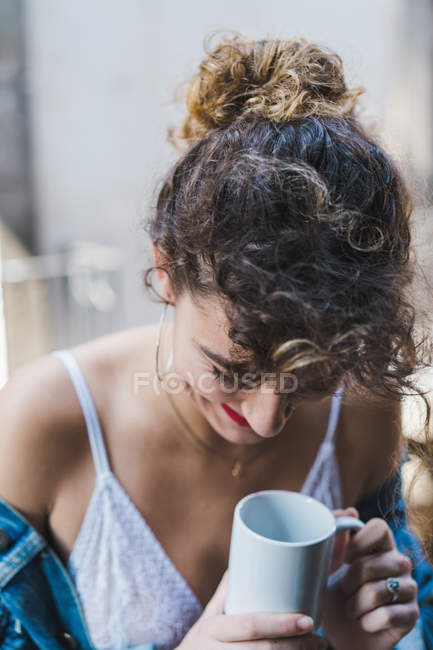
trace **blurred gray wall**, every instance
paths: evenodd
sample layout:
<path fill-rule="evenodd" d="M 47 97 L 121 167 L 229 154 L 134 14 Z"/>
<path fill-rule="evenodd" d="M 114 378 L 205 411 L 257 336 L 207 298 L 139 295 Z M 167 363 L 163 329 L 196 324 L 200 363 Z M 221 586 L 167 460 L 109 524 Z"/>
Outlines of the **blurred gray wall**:
<path fill-rule="evenodd" d="M 0 0 L 0 216 L 5 222 L 27 246 L 31 246 L 33 231 L 30 160 L 28 133 L 25 69 L 25 38 L 23 32 L 23 6 L 21 0 Z"/>
<path fill-rule="evenodd" d="M 129 262 L 125 283 L 125 325 L 156 320 L 161 309 L 149 304 L 141 289 L 140 271 L 151 259 L 139 223 L 147 214 L 153 189 L 176 155 L 166 141 L 167 127 L 181 120 L 184 108 L 169 104 L 176 86 L 194 72 L 203 54 L 202 43 L 207 32 L 218 28 L 236 29 L 252 37 L 289 37 L 304 35 L 334 49 L 342 56 L 349 81 L 368 88 L 363 100 L 366 118 L 374 122 L 386 141 L 403 156 L 406 149 L 399 141 L 400 117 L 390 119 L 390 102 L 401 74 L 403 33 L 401 24 L 408 3 L 403 0 L 295 0 L 221 0 L 217 3 L 188 0 L 181 2 L 158 0 L 26 0 L 27 52 L 36 216 L 36 245 L 39 252 L 55 250 L 72 239 L 82 238 L 123 247 Z"/>
<path fill-rule="evenodd" d="M 385 122 L 388 140 L 396 155 L 400 157 L 406 172 L 417 187 L 419 194 L 423 194 L 431 204 L 431 197 L 433 193 L 433 0 L 406 0 L 397 2 L 396 8 L 395 59 L 395 72 L 386 105 Z"/>

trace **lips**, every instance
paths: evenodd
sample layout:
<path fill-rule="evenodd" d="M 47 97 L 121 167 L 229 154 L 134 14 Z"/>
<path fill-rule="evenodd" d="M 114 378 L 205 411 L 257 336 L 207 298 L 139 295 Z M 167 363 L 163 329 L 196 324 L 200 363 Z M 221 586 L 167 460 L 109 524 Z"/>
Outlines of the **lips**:
<path fill-rule="evenodd" d="M 224 410 L 231 419 L 235 422 L 241 426 L 249 427 L 250 426 L 247 420 L 232 409 L 227 405 L 227 404 L 223 403 L 221 405 Z"/>

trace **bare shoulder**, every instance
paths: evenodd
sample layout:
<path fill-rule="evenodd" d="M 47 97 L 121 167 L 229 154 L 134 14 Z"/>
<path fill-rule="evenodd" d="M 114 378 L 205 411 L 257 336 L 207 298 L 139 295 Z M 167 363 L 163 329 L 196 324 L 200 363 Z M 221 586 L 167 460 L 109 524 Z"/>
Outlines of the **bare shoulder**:
<path fill-rule="evenodd" d="M 100 377 L 109 375 L 111 378 L 123 370 L 125 366 L 131 366 L 140 369 L 147 365 L 152 366 L 153 358 L 149 358 L 150 349 L 154 348 L 156 333 L 156 324 L 151 324 L 143 326 L 111 333 L 81 344 L 71 348 L 71 351 L 78 360 L 83 363 L 90 372 L 95 373 Z"/>
<path fill-rule="evenodd" d="M 397 465 L 403 442 L 401 419 L 401 402 L 369 395 L 356 391 L 346 391 L 344 397 L 340 419 L 340 429 L 343 435 L 339 437 L 338 443 L 342 475 L 346 474 L 346 480 L 351 481 L 354 476 L 358 477 L 359 490 L 358 497 L 372 492 L 385 482 Z"/>
<path fill-rule="evenodd" d="M 115 463 L 120 449 L 127 444 L 132 445 L 131 437 L 138 427 L 141 431 L 145 430 L 147 425 L 154 426 L 157 393 L 152 390 L 155 366 L 155 351 L 157 324 L 150 324 L 101 337 L 71 349 L 88 383 L 104 435 L 110 464 Z"/>
<path fill-rule="evenodd" d="M 146 373 L 151 373 L 154 369 L 155 331 L 155 324 L 144 326 L 113 333 L 82 344 L 71 349 L 87 381 L 100 418 L 103 430 L 109 435 L 110 425 L 127 407 L 132 407 L 134 399 L 134 381 L 136 377 Z"/>
<path fill-rule="evenodd" d="M 62 362 L 53 355 L 48 354 L 23 365 L 15 371 L 0 392 L 0 496 L 22 513 L 39 531 L 44 532 L 46 521 L 61 483 L 68 474 L 77 470 L 89 454 L 89 445 L 83 414 L 68 373 Z M 116 378 L 124 375 L 125 368 L 132 363 L 141 363 L 146 356 L 147 341 L 152 341 L 153 325 L 107 335 L 76 346 L 71 349 L 102 408 L 113 401 L 113 394 L 116 390 Z"/>
<path fill-rule="evenodd" d="M 69 462 L 74 462 L 79 449 L 76 436 L 72 435 L 81 427 L 81 416 L 79 407 L 72 391 L 70 382 L 59 360 L 49 354 L 23 365 L 15 371 L 0 392 L 0 417 L 2 424 L 0 431 L 0 495 L 20 511 L 41 531 L 55 491 L 57 479 Z"/>

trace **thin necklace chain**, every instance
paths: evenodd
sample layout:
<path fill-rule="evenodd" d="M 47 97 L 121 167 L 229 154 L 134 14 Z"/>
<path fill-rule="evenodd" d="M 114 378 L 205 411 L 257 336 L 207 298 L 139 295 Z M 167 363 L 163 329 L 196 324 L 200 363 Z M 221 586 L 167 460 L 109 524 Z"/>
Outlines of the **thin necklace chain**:
<path fill-rule="evenodd" d="M 202 449 L 208 451 L 221 458 L 233 461 L 233 464 L 231 472 L 233 477 L 240 478 L 243 472 L 245 466 L 260 456 L 263 452 L 261 445 L 257 453 L 249 458 L 245 459 L 240 458 L 232 459 L 224 453 L 219 451 L 194 434 L 175 404 L 169 392 L 166 392 L 170 404 L 177 417 L 193 441 Z"/>

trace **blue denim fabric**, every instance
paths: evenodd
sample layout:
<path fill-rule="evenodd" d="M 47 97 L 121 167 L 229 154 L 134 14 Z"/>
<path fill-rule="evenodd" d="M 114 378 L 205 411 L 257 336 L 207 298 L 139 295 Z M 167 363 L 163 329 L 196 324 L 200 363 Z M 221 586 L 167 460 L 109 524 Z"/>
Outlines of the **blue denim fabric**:
<path fill-rule="evenodd" d="M 25 649 L 62 650 L 62 648 L 79 648 L 83 650 L 94 650 L 77 594 L 66 570 L 55 553 L 47 544 L 46 540 L 14 509 L 0 498 L 0 644 L 2 649 Z M 156 644 L 142 644 L 133 650 L 156 650 Z"/>

